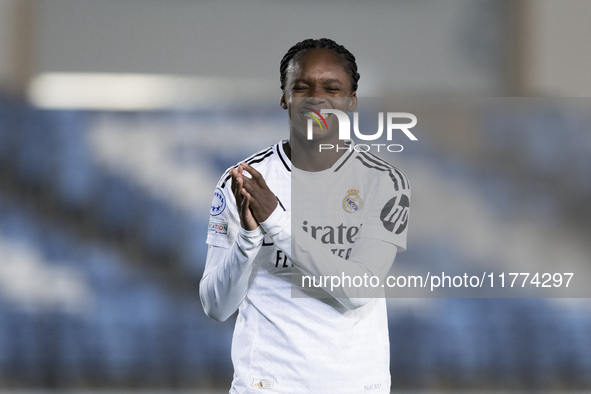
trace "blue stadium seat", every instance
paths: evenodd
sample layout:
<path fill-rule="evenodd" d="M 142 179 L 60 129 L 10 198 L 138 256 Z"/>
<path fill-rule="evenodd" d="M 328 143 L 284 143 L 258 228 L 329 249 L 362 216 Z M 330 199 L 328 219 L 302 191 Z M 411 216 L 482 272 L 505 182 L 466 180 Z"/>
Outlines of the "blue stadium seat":
<path fill-rule="evenodd" d="M 97 180 L 97 164 L 92 161 L 92 155 L 88 132 L 87 119 L 89 115 L 79 111 L 55 111 L 54 115 L 57 123 L 55 132 L 59 147 L 59 153 L 57 153 L 56 171 L 58 175 L 55 180 L 57 192 L 63 203 L 79 209 L 89 204 L 94 193 Z"/>

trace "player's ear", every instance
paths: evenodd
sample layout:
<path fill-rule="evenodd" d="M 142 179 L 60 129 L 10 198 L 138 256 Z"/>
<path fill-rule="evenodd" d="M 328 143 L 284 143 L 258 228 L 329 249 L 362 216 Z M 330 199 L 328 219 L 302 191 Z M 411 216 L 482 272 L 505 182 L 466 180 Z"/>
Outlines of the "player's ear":
<path fill-rule="evenodd" d="M 282 94 L 280 100 L 280 104 L 281 108 L 285 109 L 286 111 L 287 107 L 287 104 L 285 98 L 285 94 Z"/>
<path fill-rule="evenodd" d="M 349 104 L 347 108 L 348 112 L 352 112 L 356 110 L 357 106 L 357 97 L 356 92 L 353 92 L 349 100 Z"/>

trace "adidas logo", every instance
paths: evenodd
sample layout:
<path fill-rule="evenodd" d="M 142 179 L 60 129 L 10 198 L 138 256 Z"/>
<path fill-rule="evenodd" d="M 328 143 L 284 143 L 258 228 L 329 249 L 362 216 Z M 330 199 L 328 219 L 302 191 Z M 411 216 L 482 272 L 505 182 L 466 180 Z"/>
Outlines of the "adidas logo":
<path fill-rule="evenodd" d="M 267 389 L 271 390 L 273 388 L 274 382 L 273 380 L 265 379 L 255 379 L 257 378 L 253 379 L 252 387 L 259 389 Z"/>

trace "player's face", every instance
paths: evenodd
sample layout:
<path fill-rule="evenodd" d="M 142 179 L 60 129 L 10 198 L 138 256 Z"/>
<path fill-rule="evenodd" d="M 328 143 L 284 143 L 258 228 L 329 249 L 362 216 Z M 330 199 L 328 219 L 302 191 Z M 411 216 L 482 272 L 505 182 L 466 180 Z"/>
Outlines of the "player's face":
<path fill-rule="evenodd" d="M 289 115 L 292 126 L 302 134 L 306 136 L 308 119 L 313 119 L 313 131 L 315 140 L 322 137 L 327 137 L 329 132 L 334 137 L 338 131 L 338 122 L 335 114 L 327 114 L 323 115 L 328 127 L 321 127 L 310 114 L 323 109 L 336 109 L 346 112 L 356 110 L 356 92 L 352 91 L 351 79 L 346 69 L 346 63 L 342 58 L 331 51 L 324 49 L 313 49 L 305 52 L 296 57 L 289 65 L 286 75 L 286 82 L 284 92 L 281 98 L 281 105 L 288 110 Z"/>

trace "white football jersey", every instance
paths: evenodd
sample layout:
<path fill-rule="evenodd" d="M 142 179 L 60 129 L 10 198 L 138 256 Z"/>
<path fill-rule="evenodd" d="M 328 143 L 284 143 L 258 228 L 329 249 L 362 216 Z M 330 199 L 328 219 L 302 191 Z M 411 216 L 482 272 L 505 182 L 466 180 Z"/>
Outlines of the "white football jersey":
<path fill-rule="evenodd" d="M 373 298 L 357 309 L 348 310 L 334 298 L 293 298 L 291 280 L 291 262 L 266 234 L 263 243 L 255 258 L 246 296 L 240 305 L 232 342 L 232 358 L 235 370 L 231 393 L 255 393 L 262 389 L 283 393 L 390 393 L 389 342 L 385 298 Z M 352 149 L 343 154 L 331 168 L 315 173 L 296 172 L 306 177 L 305 183 L 317 186 L 307 194 L 308 199 L 293 217 L 292 226 L 302 230 L 337 256 L 347 260 L 353 244 L 358 237 L 374 238 L 394 245 L 405 251 L 410 193 L 410 185 L 402 172 L 376 156 Z M 216 187 L 211 210 L 207 244 L 229 249 L 236 238 L 240 225 L 235 199 L 231 190 L 231 177 L 227 170 Z M 244 160 L 261 173 L 270 189 L 277 197 L 280 207 L 288 213 L 292 213 L 292 169 L 281 142 Z M 296 195 L 307 193 L 298 188 Z M 210 271 L 215 267 L 205 267 Z"/>

